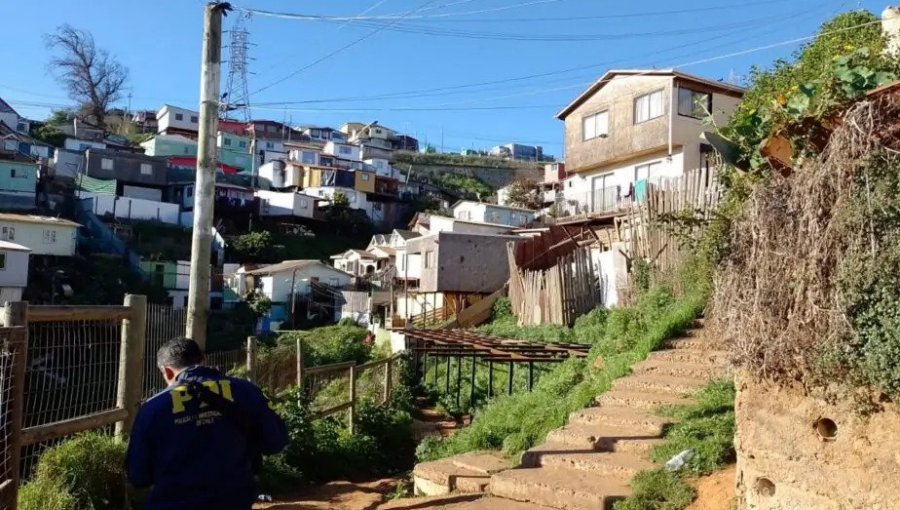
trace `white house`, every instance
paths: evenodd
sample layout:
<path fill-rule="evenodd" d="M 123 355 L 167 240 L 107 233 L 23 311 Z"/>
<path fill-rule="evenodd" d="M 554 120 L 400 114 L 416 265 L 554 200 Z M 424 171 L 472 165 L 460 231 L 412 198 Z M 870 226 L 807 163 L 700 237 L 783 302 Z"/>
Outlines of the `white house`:
<path fill-rule="evenodd" d="M 53 171 L 53 175 L 58 178 L 63 178 L 74 179 L 83 173 L 85 162 L 83 151 L 73 151 L 57 149 L 53 157 L 51 165 Z"/>
<path fill-rule="evenodd" d="M 30 249 L 33 255 L 66 256 L 74 256 L 76 249 L 76 235 L 79 224 L 65 219 L 32 215 L 25 215 L 5 213 L 0 213 L 0 240 L 14 242 Z"/>
<path fill-rule="evenodd" d="M 379 264 L 378 255 L 363 250 L 355 249 L 351 249 L 340 254 L 331 256 L 335 268 L 351 274 L 355 276 L 363 276 L 374 273 L 379 269 L 378 262 Z"/>
<path fill-rule="evenodd" d="M 536 212 L 532 210 L 515 207 L 484 203 L 466 200 L 461 200 L 454 204 L 451 208 L 454 218 L 465 221 L 503 225 L 515 227 L 521 227 L 535 220 Z"/>
<path fill-rule="evenodd" d="M 288 260 L 244 273 L 256 280 L 256 288 L 265 296 L 274 303 L 288 303 L 292 294 L 308 294 L 310 290 L 310 282 L 315 281 L 336 288 L 341 288 L 349 285 L 352 278 L 350 274 L 327 265 L 317 260 Z"/>
<path fill-rule="evenodd" d="M 308 187 L 304 189 L 307 194 L 324 198 L 331 201 L 335 194 L 339 193 L 345 196 L 349 203 L 349 208 L 363 211 L 369 218 L 373 222 L 377 223 L 383 220 L 384 216 L 381 202 L 368 201 L 367 193 L 350 188 L 326 186 L 320 186 L 316 187 Z"/>
<path fill-rule="evenodd" d="M 158 134 L 183 134 L 196 136 L 199 130 L 199 113 L 195 111 L 166 104 L 157 113 Z"/>
<path fill-rule="evenodd" d="M 463 220 L 444 216 L 430 215 L 427 227 L 423 229 L 418 227 L 419 232 L 423 230 L 430 234 L 434 234 L 442 232 L 449 232 L 471 234 L 504 234 L 509 232 L 513 229 L 508 225 L 497 224 Z"/>
<path fill-rule="evenodd" d="M 325 144 L 323 151 L 326 154 L 345 159 L 356 161 L 360 161 L 361 154 L 358 146 L 351 145 L 343 143 L 339 143 L 334 141 L 330 141 Z"/>
<path fill-rule="evenodd" d="M 290 191 L 282 192 L 263 190 L 256 190 L 255 195 L 259 198 L 260 206 L 259 212 L 260 216 L 291 216 L 312 219 L 317 217 L 317 208 L 318 202 L 322 199 L 315 197 Z"/>
<path fill-rule="evenodd" d="M 390 178 L 394 178 L 394 170 L 390 163 L 390 161 L 386 159 L 376 158 L 365 159 L 364 162 L 374 168 L 378 176 Z"/>
<path fill-rule="evenodd" d="M 27 287 L 30 249 L 22 245 L 7 241 L 0 240 L 0 306 L 10 302 L 22 301 L 23 290 Z"/>

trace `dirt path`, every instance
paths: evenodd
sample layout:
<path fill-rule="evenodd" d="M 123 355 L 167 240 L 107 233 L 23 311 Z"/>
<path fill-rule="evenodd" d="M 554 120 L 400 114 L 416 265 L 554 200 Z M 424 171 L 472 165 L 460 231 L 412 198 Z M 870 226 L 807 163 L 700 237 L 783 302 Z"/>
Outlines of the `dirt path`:
<path fill-rule="evenodd" d="M 709 476 L 698 479 L 695 484 L 698 492 L 697 499 L 685 510 L 729 510 L 732 506 L 735 496 L 735 482 L 736 470 L 734 466 L 730 466 Z"/>
<path fill-rule="evenodd" d="M 393 494 L 401 478 L 386 478 L 367 482 L 358 482 L 338 481 L 297 491 L 293 494 L 279 496 L 277 501 L 270 503 L 259 503 L 253 508 L 259 510 L 373 510 Z"/>

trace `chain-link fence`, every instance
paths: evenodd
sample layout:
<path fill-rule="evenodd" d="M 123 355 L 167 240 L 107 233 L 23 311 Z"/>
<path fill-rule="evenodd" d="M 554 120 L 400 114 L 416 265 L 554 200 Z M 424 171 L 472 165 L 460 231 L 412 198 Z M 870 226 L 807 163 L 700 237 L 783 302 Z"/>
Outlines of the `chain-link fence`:
<path fill-rule="evenodd" d="M 186 328 L 187 308 L 178 309 L 165 305 L 149 304 L 147 308 L 147 314 L 142 394 L 144 398 L 148 398 L 165 389 L 167 385 L 157 367 L 156 360 L 157 350 L 170 339 L 180 336 L 183 336 Z"/>
<path fill-rule="evenodd" d="M 25 333 L 24 328 L 0 328 L 0 446 L 4 455 L 0 460 L 0 510 L 14 509 L 17 491 L 20 435 L 21 428 L 22 401 L 21 392 L 24 356 L 22 351 Z"/>

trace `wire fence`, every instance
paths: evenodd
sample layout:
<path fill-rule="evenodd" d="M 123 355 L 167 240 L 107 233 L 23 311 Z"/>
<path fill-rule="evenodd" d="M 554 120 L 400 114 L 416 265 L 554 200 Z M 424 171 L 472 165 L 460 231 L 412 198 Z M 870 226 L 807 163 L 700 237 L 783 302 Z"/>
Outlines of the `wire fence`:
<path fill-rule="evenodd" d="M 13 435 L 13 430 L 15 426 L 14 414 L 15 400 L 15 371 L 17 359 L 16 353 L 10 347 L 9 343 L 12 339 L 11 329 L 4 328 L 0 330 L 0 446 L 3 452 L 3 456 L 0 460 L 0 510 L 11 509 L 16 495 L 17 467 L 18 459 L 15 451 L 15 442 Z"/>
<path fill-rule="evenodd" d="M 147 307 L 147 314 L 142 392 L 143 398 L 148 398 L 164 390 L 167 385 L 161 373 L 157 368 L 156 355 L 160 347 L 172 338 L 184 335 L 187 318 L 187 309 L 176 309 L 168 305 L 150 304 Z"/>
<path fill-rule="evenodd" d="M 233 350 L 213 352 L 206 355 L 206 365 L 216 369 L 222 373 L 232 375 L 237 371 L 242 371 L 247 366 L 247 351 L 244 349 L 237 349 Z"/>

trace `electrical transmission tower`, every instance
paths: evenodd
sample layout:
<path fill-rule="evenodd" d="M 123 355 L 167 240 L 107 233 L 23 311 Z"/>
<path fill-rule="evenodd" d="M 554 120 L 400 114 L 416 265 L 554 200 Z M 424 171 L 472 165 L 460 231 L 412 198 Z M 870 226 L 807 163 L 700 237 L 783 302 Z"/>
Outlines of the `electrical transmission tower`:
<path fill-rule="evenodd" d="M 249 91 L 248 84 L 249 48 L 251 44 L 249 40 L 249 33 L 245 24 L 249 20 L 250 14 L 236 16 L 230 32 L 229 58 L 228 63 L 229 69 L 225 92 L 221 102 L 221 117 L 226 118 L 235 116 L 247 123 L 251 120 Z"/>

